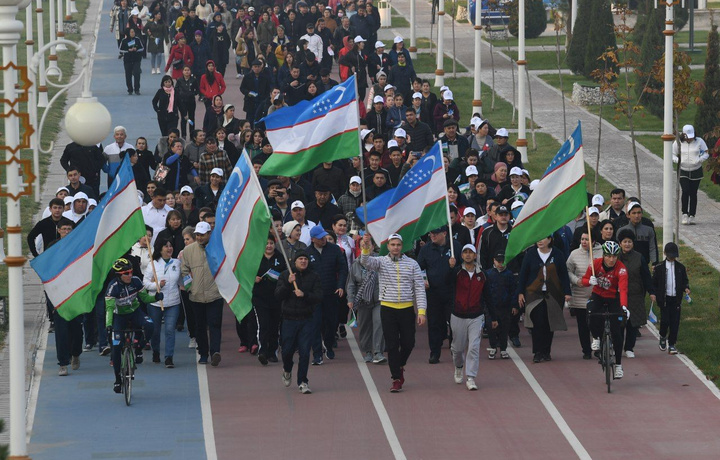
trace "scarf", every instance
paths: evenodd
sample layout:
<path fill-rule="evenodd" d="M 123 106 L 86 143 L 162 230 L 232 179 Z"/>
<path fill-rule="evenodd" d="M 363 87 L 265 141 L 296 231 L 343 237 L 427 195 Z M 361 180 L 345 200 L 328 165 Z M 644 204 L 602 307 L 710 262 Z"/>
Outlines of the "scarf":
<path fill-rule="evenodd" d="M 173 113 L 174 109 L 174 87 L 169 87 L 171 88 L 163 87 L 165 93 L 169 95 L 169 100 L 167 110 L 168 113 Z"/>
<path fill-rule="evenodd" d="M 373 296 L 377 280 L 377 271 L 369 270 L 363 268 L 363 278 L 361 283 L 355 296 L 354 302 L 357 303 L 371 304 L 373 301 Z"/>

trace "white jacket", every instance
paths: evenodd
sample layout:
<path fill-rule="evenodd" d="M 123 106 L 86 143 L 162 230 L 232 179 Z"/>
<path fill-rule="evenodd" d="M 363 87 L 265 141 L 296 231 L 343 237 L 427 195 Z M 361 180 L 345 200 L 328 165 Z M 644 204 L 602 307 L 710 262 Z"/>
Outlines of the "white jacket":
<path fill-rule="evenodd" d="M 315 32 L 312 36 L 307 34 L 306 34 L 299 38 L 308 40 L 308 50 L 314 53 L 318 62 L 321 62 L 323 57 L 323 42 L 321 37 Z"/>
<path fill-rule="evenodd" d="M 704 140 L 696 137 L 692 142 L 679 142 L 676 140 L 673 144 L 673 162 L 677 164 L 679 156 L 680 162 L 680 169 L 687 171 L 694 171 L 701 168 L 703 162 L 709 158 L 708 148 Z"/>
<path fill-rule="evenodd" d="M 181 301 L 180 291 L 179 287 L 181 278 L 181 262 L 177 259 L 171 258 L 167 263 L 161 258 L 153 262 L 159 283 L 164 280 L 167 283 L 160 289 L 164 296 L 163 303 L 164 307 L 170 307 L 180 305 Z M 143 284 L 150 294 L 154 295 L 157 291 L 152 265 L 148 264 L 144 271 Z M 159 308 L 160 302 L 154 302 L 150 304 Z"/>

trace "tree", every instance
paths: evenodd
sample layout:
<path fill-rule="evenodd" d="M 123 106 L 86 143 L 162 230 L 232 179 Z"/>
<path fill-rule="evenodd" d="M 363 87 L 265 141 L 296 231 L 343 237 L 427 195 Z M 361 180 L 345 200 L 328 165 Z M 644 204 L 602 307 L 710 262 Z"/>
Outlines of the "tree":
<path fill-rule="evenodd" d="M 664 8 L 653 8 L 653 0 L 645 0 L 640 3 L 635 35 L 640 43 L 640 55 L 638 67 L 642 75 L 650 75 L 656 63 L 663 55 L 663 46 Z M 647 86 L 635 85 L 636 95 L 640 98 L 640 102 L 654 115 L 662 118 L 664 101 L 662 93 L 663 87 L 663 82 L 654 77 L 648 81 Z"/>
<path fill-rule="evenodd" d="M 526 39 L 535 38 L 539 36 L 546 30 L 547 20 L 544 4 L 542 0 L 525 0 L 525 35 Z M 518 23 L 519 19 L 518 12 L 518 0 L 513 0 L 507 4 L 510 19 L 509 20 L 508 30 L 514 36 L 518 37 Z"/>
<path fill-rule="evenodd" d="M 604 61 L 599 58 L 610 49 L 616 49 L 616 41 L 614 31 L 614 25 L 610 2 L 609 0 L 581 0 L 578 7 L 578 15 L 573 36 L 568 53 L 567 60 L 569 68 L 574 72 L 590 78 L 595 70 L 604 70 L 606 66 Z M 611 68 L 613 63 L 609 63 Z"/>
<path fill-rule="evenodd" d="M 718 26 L 713 24 L 712 29 L 708 37 L 707 50 L 707 55 L 704 74 L 703 87 L 700 97 L 702 103 L 698 107 L 694 123 L 696 131 L 701 135 L 711 135 L 706 140 L 709 145 L 714 145 L 717 138 L 710 134 L 716 126 L 720 125 L 720 94 L 717 93 L 720 88 L 720 36 L 718 33 Z"/>
<path fill-rule="evenodd" d="M 585 58 L 585 52 L 587 44 L 588 34 L 590 28 L 591 12 L 591 8 L 592 0 L 579 0 L 577 14 L 577 18 L 573 27 L 573 31 L 572 36 L 567 53 L 566 60 L 569 69 L 575 73 L 580 74 L 584 72 Z"/>

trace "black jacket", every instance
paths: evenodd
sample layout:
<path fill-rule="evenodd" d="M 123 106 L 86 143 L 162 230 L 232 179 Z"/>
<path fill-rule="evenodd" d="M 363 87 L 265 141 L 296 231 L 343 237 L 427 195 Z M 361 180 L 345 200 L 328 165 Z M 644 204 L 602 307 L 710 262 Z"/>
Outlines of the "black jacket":
<path fill-rule="evenodd" d="M 449 265 L 449 260 L 451 256 L 449 243 L 446 238 L 446 244 L 442 246 L 437 245 L 431 242 L 427 242 L 421 249 L 417 257 L 417 261 L 421 269 L 426 271 L 429 286 L 428 293 L 438 296 L 442 296 L 450 303 L 452 299 L 452 286 L 447 281 L 448 275 L 452 270 Z M 461 248 L 455 247 L 456 251 Z M 457 256 L 456 260 L 461 260 Z"/>
<path fill-rule="evenodd" d="M 177 102 L 186 104 L 194 101 L 199 92 L 199 82 L 192 74 L 187 81 L 184 77 L 177 79 L 175 86 L 175 97 Z"/>
<path fill-rule="evenodd" d="M 417 120 L 414 126 L 410 125 L 407 121 L 402 124 L 402 127 L 410 138 L 409 147 L 411 151 L 424 151 L 433 145 L 433 134 L 429 125 L 421 121 Z"/>
<path fill-rule="evenodd" d="M 60 238 L 60 236 L 57 230 L 57 223 L 52 219 L 51 215 L 37 222 L 37 223 L 27 235 L 27 240 L 28 246 L 32 254 L 36 257 L 39 255 L 36 247 L 35 240 L 39 234 L 41 235 L 43 240 L 43 247 L 46 251 L 51 243 Z"/>
<path fill-rule="evenodd" d="M 306 250 L 310 260 L 309 267 L 319 275 L 322 282 L 322 291 L 325 296 L 333 296 L 337 289 L 345 289 L 348 275 L 348 264 L 343 251 L 336 245 L 328 242 L 322 249 L 322 254 L 312 243 Z"/>
<path fill-rule="evenodd" d="M 201 186 L 195 189 L 195 200 L 197 208 L 209 207 L 214 210 L 215 210 L 220 197 L 224 188 L 224 184 L 220 184 L 217 194 L 213 193 L 209 183 Z"/>
<path fill-rule="evenodd" d="M 279 309 L 279 304 L 275 298 L 275 290 L 277 286 L 278 280 L 274 279 L 267 271 L 272 270 L 279 275 L 287 269 L 284 259 L 279 251 L 275 249 L 275 253 L 268 259 L 263 253 L 260 263 L 257 276 L 261 277 L 261 281 L 255 284 L 253 288 L 252 302 L 255 307 L 262 307 L 275 309 Z"/>
<path fill-rule="evenodd" d="M 665 259 L 654 266 L 652 278 L 652 283 L 655 289 L 655 294 L 657 298 L 658 306 L 662 308 L 664 306 L 666 298 L 666 268 Z M 676 285 L 675 295 L 678 299 L 678 304 L 680 303 L 680 299 L 683 295 L 685 290 L 689 288 L 689 280 L 687 274 L 686 268 L 683 264 L 676 260 L 675 261 L 675 287 Z"/>
<path fill-rule="evenodd" d="M 306 320 L 310 319 L 316 306 L 323 299 L 322 287 L 319 275 L 312 270 L 307 269 L 303 271 L 293 271 L 296 275 L 296 283 L 299 290 L 303 292 L 303 297 L 297 297 L 294 292 L 294 285 L 288 281 L 289 275 L 289 270 L 282 271 L 277 283 L 274 294 L 276 299 L 282 301 L 281 308 L 283 319 L 290 320 Z"/>
<path fill-rule="evenodd" d="M 239 89 L 244 96 L 244 104 L 243 109 L 246 113 L 250 110 L 254 112 L 261 102 L 269 97 L 271 88 L 269 79 L 262 74 L 260 74 L 256 79 L 254 72 L 251 72 L 243 78 Z M 250 91 L 257 93 L 257 96 L 249 96 Z"/>
<path fill-rule="evenodd" d="M 168 108 L 170 100 L 170 96 L 165 91 L 163 88 L 159 88 L 156 93 L 152 100 L 153 110 L 160 116 L 165 116 L 170 113 L 175 116 L 179 115 L 178 114 L 178 107 L 177 100 L 174 100 L 172 112 L 168 112 Z"/>
<path fill-rule="evenodd" d="M 339 61 L 339 63 L 350 68 L 351 73 L 355 69 L 354 74 L 355 72 L 358 88 L 368 88 L 367 77 L 367 64 L 364 56 L 360 51 L 353 49 L 343 56 Z"/>
<path fill-rule="evenodd" d="M 65 147 L 60 160 L 61 166 L 67 171 L 71 166 L 79 169 L 80 173 L 85 179 L 87 185 L 98 185 L 100 182 L 100 173 L 105 162 L 102 146 L 98 145 L 88 146 L 81 146 L 74 142 L 72 142 Z"/>

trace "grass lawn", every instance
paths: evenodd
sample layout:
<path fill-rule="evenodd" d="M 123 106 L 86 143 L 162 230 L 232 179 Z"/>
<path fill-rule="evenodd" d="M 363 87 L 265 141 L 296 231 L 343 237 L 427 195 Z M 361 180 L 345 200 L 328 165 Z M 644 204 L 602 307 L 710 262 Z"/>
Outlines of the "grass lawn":
<path fill-rule="evenodd" d="M 698 47 L 697 45 L 691 53 L 688 47 L 684 46 L 680 48 L 679 47 L 679 51 L 687 53 L 691 59 L 691 64 L 696 65 L 705 65 L 707 54 L 707 47 Z"/>
<path fill-rule="evenodd" d="M 553 36 L 542 36 L 531 39 L 526 39 L 526 46 L 535 46 L 550 45 L 554 46 L 556 43 L 556 36 L 552 35 Z M 508 39 L 502 39 L 490 40 L 485 38 L 486 41 L 492 42 L 493 45 L 499 47 L 514 46 L 518 46 L 518 38 L 508 34 Z M 561 34 L 559 37 L 561 46 L 565 45 L 565 35 Z"/>
<path fill-rule="evenodd" d="M 399 28 L 410 28 L 410 22 L 393 7 L 391 18 L 392 26 Z"/>
<path fill-rule="evenodd" d="M 437 68 L 436 57 L 436 53 L 431 54 L 427 53 L 418 53 L 417 58 L 413 60 L 413 63 L 416 73 L 434 73 Z M 445 55 L 443 62 L 445 73 L 445 75 L 452 75 L 453 61 L 449 56 Z M 465 72 L 468 70 L 461 64 L 457 62 L 456 67 L 457 72 Z"/>
<path fill-rule="evenodd" d="M 431 42 L 429 38 L 425 37 L 420 37 L 416 39 L 416 47 L 420 49 L 421 48 L 430 48 L 431 46 Z M 433 41 L 433 47 L 436 46 Z"/>
<path fill-rule="evenodd" d="M 694 43 L 707 43 L 709 32 L 708 30 L 694 30 Z M 689 25 L 686 26 L 683 30 L 676 33 L 675 37 L 675 41 L 679 43 L 689 43 Z M 720 2 L 718 2 L 715 7 L 720 7 Z M 708 3 L 708 8 L 711 8 L 711 2 Z"/>
<path fill-rule="evenodd" d="M 530 51 L 526 53 L 526 58 L 528 70 L 557 70 L 557 55 L 556 51 Z M 567 69 L 565 59 L 566 53 L 561 48 L 560 53 L 560 65 L 562 69 Z M 506 52 L 515 62 L 518 58 L 518 52 L 514 51 Z"/>
<path fill-rule="evenodd" d="M 509 102 L 497 95 L 496 95 L 494 111 L 490 109 L 490 104 L 492 93 L 490 86 L 482 84 L 483 116 L 489 119 L 494 127 L 517 128 L 517 122 L 511 124 L 512 114 L 512 107 Z M 473 87 L 473 79 L 469 77 L 462 77 L 457 79 L 449 78 L 445 78 L 446 85 L 452 90 L 455 101 L 460 111 L 461 118 L 459 123 L 461 127 L 466 127 L 469 123 L 472 113 Z"/>

